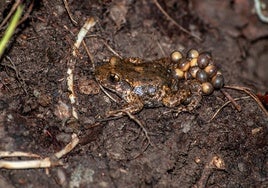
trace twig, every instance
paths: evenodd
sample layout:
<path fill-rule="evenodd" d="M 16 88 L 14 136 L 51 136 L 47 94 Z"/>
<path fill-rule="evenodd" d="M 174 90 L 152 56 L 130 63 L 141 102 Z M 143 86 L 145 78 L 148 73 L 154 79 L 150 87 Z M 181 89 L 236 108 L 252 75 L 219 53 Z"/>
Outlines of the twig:
<path fill-rule="evenodd" d="M 11 16 L 15 11 L 20 4 L 21 2 L 21 0 L 17 0 L 13 5 L 10 11 L 6 17 L 2 22 L 0 25 L 0 29 L 5 25 Z"/>
<path fill-rule="evenodd" d="M 235 98 L 233 99 L 232 97 L 232 101 L 227 101 L 227 102 L 220 107 L 214 114 L 210 120 L 207 121 L 210 122 L 211 122 L 219 113 L 222 109 L 228 105 L 228 104 L 233 103 L 233 101 L 236 101 L 250 98 L 250 96 L 245 96 L 247 97 Z"/>
<path fill-rule="evenodd" d="M 163 56 L 166 56 L 166 54 L 164 50 L 159 41 L 157 41 L 157 44 Z"/>
<path fill-rule="evenodd" d="M 25 21 L 29 16 L 33 8 L 34 4 L 34 0 L 33 0 L 30 5 L 26 12 L 25 14 L 24 12 L 24 15 L 20 20 L 18 24 L 19 25 Z"/>
<path fill-rule="evenodd" d="M 225 170 L 225 163 L 223 159 L 215 155 L 211 159 L 211 161 L 207 162 L 207 163 L 204 168 L 201 176 L 199 180 L 195 186 L 193 187 L 196 188 L 203 188 L 207 187 L 206 185 L 209 178 L 215 169 L 216 170 Z"/>
<path fill-rule="evenodd" d="M 145 150 L 147 149 L 149 145 L 153 146 L 152 142 L 151 141 L 147 131 L 141 122 L 136 118 L 131 113 L 127 111 L 123 111 L 124 113 L 128 115 L 129 118 L 138 124 L 144 133 L 148 141 L 148 143 L 145 148 Z"/>
<path fill-rule="evenodd" d="M 253 98 L 257 103 L 263 112 L 264 112 L 266 116 L 268 116 L 268 112 L 263 105 L 259 99 L 249 88 L 237 86 L 224 86 L 224 88 L 236 90 L 245 92 L 247 94 Z"/>
<path fill-rule="evenodd" d="M 105 40 L 103 40 L 103 44 L 115 55 L 119 57 L 121 60 L 122 58 L 123 57 L 114 50 L 113 49 Z"/>
<path fill-rule="evenodd" d="M 230 95 L 230 94 L 224 91 L 225 90 L 220 90 L 228 99 L 240 113 L 241 109 L 241 106 L 237 103 L 236 102 Z"/>
<path fill-rule="evenodd" d="M 88 56 L 89 56 L 92 66 L 93 70 L 95 70 L 95 66 L 94 59 L 93 55 L 91 54 L 84 40 L 82 41 L 83 47 L 84 47 L 86 51 Z"/>
<path fill-rule="evenodd" d="M 93 38 L 97 38 L 102 40 L 103 44 L 107 47 L 110 52 L 111 52 L 116 56 L 122 59 L 122 56 L 113 49 L 106 41 L 106 39 L 101 36 L 97 35 L 90 35 L 89 37 Z"/>
<path fill-rule="evenodd" d="M 76 25 L 77 25 L 77 21 L 74 19 L 69 7 L 69 5 L 67 1 L 68 0 L 63 0 L 65 7 L 66 10 L 71 21 Z"/>
<path fill-rule="evenodd" d="M 157 0 L 153 0 L 153 1 L 158 8 L 166 17 L 169 21 L 170 21 L 182 31 L 191 36 L 199 40 L 200 42 L 201 40 L 202 39 L 198 36 L 190 32 L 177 23 L 162 7 L 158 2 Z"/>
<path fill-rule="evenodd" d="M 27 95 L 28 93 L 25 86 L 26 86 L 25 82 L 20 73 L 17 69 L 16 66 L 12 60 L 9 56 L 6 56 L 6 57 L 10 62 L 12 65 L 4 64 L 3 65 L 8 67 L 14 70 L 14 71 L 16 75 L 16 77 L 18 81 L 21 85 L 22 88 Z"/>

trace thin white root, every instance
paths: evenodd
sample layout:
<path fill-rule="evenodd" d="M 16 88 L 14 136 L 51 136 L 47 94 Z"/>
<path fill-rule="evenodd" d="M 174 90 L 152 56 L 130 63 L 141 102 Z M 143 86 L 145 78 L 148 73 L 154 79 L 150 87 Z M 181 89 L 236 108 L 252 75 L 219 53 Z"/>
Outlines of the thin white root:
<path fill-rule="evenodd" d="M 261 0 L 254 0 L 254 1 L 256 12 L 259 18 L 262 22 L 268 23 L 268 17 L 264 15 L 262 11 L 262 7 L 263 3 L 261 2 L 259 1 Z"/>
<path fill-rule="evenodd" d="M 67 154 L 75 148 L 79 142 L 79 140 L 76 134 L 74 134 L 70 143 L 68 144 L 61 150 L 50 157 L 47 157 L 43 159 L 37 160 L 14 161 L 0 160 L 0 168 L 11 169 L 25 169 L 42 168 L 46 168 L 56 166 L 63 165 L 62 161 L 58 160 L 62 157 Z M 4 151 L 0 152 L 0 157 L 39 157 L 39 155 L 29 153 L 21 152 L 7 152 Z"/>
<path fill-rule="evenodd" d="M 72 139 L 70 143 L 66 145 L 63 149 L 56 153 L 55 152 L 55 156 L 59 159 L 63 156 L 65 155 L 74 149 L 79 142 L 79 139 L 76 134 L 73 134 L 72 137 Z"/>
<path fill-rule="evenodd" d="M 76 99 L 77 97 L 74 90 L 74 78 L 73 74 L 75 67 L 77 55 L 77 51 L 79 48 L 84 38 L 88 32 L 90 28 L 92 28 L 95 24 L 96 23 L 93 17 L 90 18 L 89 17 L 83 26 L 80 30 L 77 36 L 77 39 L 73 46 L 73 50 L 72 54 L 74 57 L 72 60 L 71 58 L 69 63 L 68 61 L 67 78 L 67 83 L 68 89 L 70 92 L 69 99 L 72 105 L 72 116 L 76 119 L 78 119 L 78 114 L 76 109 L 73 105 L 76 103 Z"/>
<path fill-rule="evenodd" d="M 80 47 L 81 43 L 88 32 L 96 23 L 94 19 L 95 18 L 90 17 L 92 18 L 87 19 L 87 20 L 83 26 L 80 30 L 78 34 L 76 42 L 74 43 L 73 50 L 73 55 L 76 57 L 77 56 L 76 51 Z"/>
<path fill-rule="evenodd" d="M 13 157 L 30 157 L 37 158 L 41 158 L 41 156 L 38 156 L 40 155 L 24 152 L 18 152 L 4 151 L 0 151 L 0 158 Z"/>
<path fill-rule="evenodd" d="M 36 160 L 18 161 L 9 161 L 1 160 L 0 163 L 0 168 L 11 169 L 24 169 L 41 168 L 46 168 L 54 166 L 62 165 L 62 162 L 58 161 L 57 163 L 52 163 L 49 157 L 46 158 L 41 160 Z"/>

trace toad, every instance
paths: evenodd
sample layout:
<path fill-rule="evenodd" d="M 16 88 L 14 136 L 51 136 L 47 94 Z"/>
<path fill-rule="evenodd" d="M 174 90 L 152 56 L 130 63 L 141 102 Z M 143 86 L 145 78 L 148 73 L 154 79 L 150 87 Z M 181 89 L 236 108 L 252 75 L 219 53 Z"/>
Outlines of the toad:
<path fill-rule="evenodd" d="M 164 106 L 172 108 L 179 113 L 183 111 L 190 111 L 197 107 L 202 97 L 202 83 L 191 76 L 189 69 L 181 69 L 180 65 L 189 62 L 198 57 L 184 58 L 182 57 L 181 53 L 176 51 L 171 54 L 171 57 L 159 59 L 154 61 L 147 61 L 137 58 L 127 58 L 111 57 L 108 63 L 106 63 L 96 68 L 95 73 L 95 77 L 98 83 L 104 88 L 118 95 L 125 103 L 121 109 L 110 111 L 108 115 L 113 116 L 118 116 L 123 115 L 123 112 L 136 113 L 143 109 L 143 107 L 150 107 L 148 108 Z M 185 75 L 183 79 L 179 76 L 181 72 Z"/>

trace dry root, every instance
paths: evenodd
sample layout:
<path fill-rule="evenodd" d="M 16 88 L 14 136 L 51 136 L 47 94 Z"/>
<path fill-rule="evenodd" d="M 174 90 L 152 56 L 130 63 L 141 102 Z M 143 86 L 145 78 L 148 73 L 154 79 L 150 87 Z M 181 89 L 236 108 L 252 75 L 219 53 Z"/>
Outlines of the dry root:
<path fill-rule="evenodd" d="M 49 157 L 43 158 L 45 159 L 35 160 L 15 161 L 0 160 L 0 168 L 13 169 L 22 169 L 41 168 L 45 168 L 63 165 L 62 161 L 58 160 L 62 157 L 67 154 L 74 149 L 79 142 L 78 136 L 74 134 L 70 143 L 66 145 L 63 149 Z M 15 157 L 29 157 L 40 158 L 40 156 L 35 154 L 23 152 L 7 152 L 4 151 L 0 152 L 0 158 Z"/>

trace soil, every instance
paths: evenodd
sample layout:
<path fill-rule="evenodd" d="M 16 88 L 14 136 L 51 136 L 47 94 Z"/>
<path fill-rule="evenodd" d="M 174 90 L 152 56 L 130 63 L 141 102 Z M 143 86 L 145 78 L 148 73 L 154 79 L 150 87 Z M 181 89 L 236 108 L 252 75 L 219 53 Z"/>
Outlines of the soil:
<path fill-rule="evenodd" d="M 223 108 L 212 121 L 208 121 L 219 108 L 229 100 L 219 91 L 203 97 L 200 107 L 192 111 L 179 114 L 166 113 L 169 109 L 165 107 L 145 109 L 134 115 L 136 119 L 140 120 L 148 133 L 152 144 L 146 147 L 148 142 L 140 126 L 126 116 L 118 119 L 106 119 L 105 113 L 112 109 L 120 108 L 120 104 L 116 104 L 101 91 L 93 94 L 97 88 L 94 79 L 94 66 L 100 65 L 103 60 L 113 55 L 108 46 L 124 57 L 138 57 L 149 60 L 166 57 L 174 50 L 186 51 L 191 48 L 211 52 L 224 76 L 226 85 L 236 85 L 250 88 L 256 93 L 263 94 L 268 91 L 268 63 L 268 24 L 260 21 L 254 10 L 254 2 L 249 0 L 215 1 L 206 0 L 202 1 L 194 0 L 184 1 L 168 0 L 170 1 L 158 0 L 161 7 L 179 24 L 190 33 L 185 33 L 168 19 L 159 9 L 153 1 L 136 1 L 132 0 L 102 1 L 68 1 L 71 14 L 78 24 L 71 22 L 62 0 L 45 0 L 36 2 L 27 20 L 18 27 L 1 60 L 0 67 L 0 151 L 21 151 L 34 153 L 46 157 L 60 150 L 69 142 L 74 132 L 80 137 L 80 144 L 62 158 L 64 165 L 47 169 L 28 169 L 22 170 L 0 169 L 0 187 L 140 187 L 268 187 L 268 118 L 252 98 L 241 99 L 237 101 L 241 108 L 240 113 L 230 104 Z M 72 47 L 79 31 L 89 17 L 93 17 L 98 22 L 89 32 L 84 40 L 92 56 L 92 62 L 83 46 L 79 47 L 77 58 L 72 55 Z M 67 85 L 67 70 L 71 61 L 75 62 L 74 73 L 74 88 L 78 101 L 74 105 L 70 103 Z M 1 4 L 0 10 L 2 14 L 1 21 L 6 17 L 14 1 Z M 247 95 L 241 91 L 223 89 L 235 99 Z M 76 108 L 79 119 L 70 118 L 70 109 L 72 105 Z M 1 37 L 4 32 L 5 26 L 1 31 Z M 26 160 L 21 157 L 14 160 Z"/>

